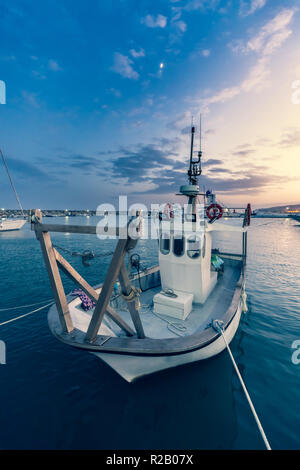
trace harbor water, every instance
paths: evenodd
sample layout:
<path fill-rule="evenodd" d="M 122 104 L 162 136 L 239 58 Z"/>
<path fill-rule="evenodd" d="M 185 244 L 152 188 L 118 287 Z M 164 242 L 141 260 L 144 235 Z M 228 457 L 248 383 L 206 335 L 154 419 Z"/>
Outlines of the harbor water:
<path fill-rule="evenodd" d="M 0 449 L 264 449 L 263 443 L 226 351 L 214 358 L 159 373 L 129 384 L 92 354 L 63 345 L 50 333 L 47 323 L 47 308 L 17 321 L 0 326 L 0 340 L 6 344 L 6 364 L 0 364 Z M 242 317 L 239 329 L 231 345 L 235 357 L 267 436 L 273 449 L 300 449 L 300 364 L 292 362 L 292 343 L 300 338 L 300 225 L 295 221 L 285 219 L 271 220 L 259 219 L 252 221 L 248 236 L 248 258 L 246 282 L 249 312 Z M 0 233 L 0 276 L 1 282 L 0 323 L 28 312 L 39 306 L 14 309 L 18 306 L 52 301 L 52 295 L 39 244 L 27 223 L 21 231 Z M 109 240 L 101 241 L 94 235 L 52 234 L 53 243 L 72 251 L 93 250 L 96 255 L 111 251 L 116 242 Z M 98 256 L 90 261 L 90 267 L 83 266 L 80 257 L 62 253 L 87 280 L 92 285 L 103 282 L 110 258 Z M 157 264 L 157 240 L 142 240 L 136 248 L 145 267 Z M 97 224 L 97 218 L 70 218 L 48 219 L 55 223 Z M 237 251 L 233 233 L 222 235 L 224 247 L 230 251 Z M 72 291 L 73 285 L 64 275 L 63 280 L 67 292 Z"/>

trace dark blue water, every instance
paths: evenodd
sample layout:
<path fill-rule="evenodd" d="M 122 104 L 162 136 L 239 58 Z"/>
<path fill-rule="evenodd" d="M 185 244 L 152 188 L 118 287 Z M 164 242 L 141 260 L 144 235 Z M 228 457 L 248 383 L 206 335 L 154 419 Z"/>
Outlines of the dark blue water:
<path fill-rule="evenodd" d="M 0 449 L 7 449 L 194 449 L 263 449 L 263 444 L 226 352 L 210 360 L 185 366 L 149 377 L 132 384 L 127 383 L 93 355 L 64 345 L 54 338 L 48 329 L 46 309 L 31 316 L 0 327 L 0 340 L 6 341 L 7 363 L 0 366 Z M 249 231 L 248 251 L 247 286 L 249 311 L 243 318 L 237 334 L 232 344 L 232 349 L 272 447 L 276 449 L 300 449 L 300 366 L 292 363 L 292 342 L 300 337 L 300 227 L 293 221 L 256 219 Z M 1 309 L 51 299 L 51 292 L 39 245 L 27 225 L 20 232 L 2 233 L 0 237 Z M 53 243 L 75 250 L 92 249 L 97 253 L 111 250 L 112 241 L 101 242 L 94 236 L 80 235 L 52 234 Z M 89 268 L 82 266 L 80 258 L 66 256 L 92 285 L 103 281 L 109 259 L 95 258 Z M 144 264 L 149 266 L 156 263 L 156 241 L 142 241 L 139 248 Z M 18 310 L 0 311 L 0 323 L 30 310 L 25 308 Z M 226 248 L 236 248 L 236 240 L 227 234 L 225 241 Z M 96 223 L 91 219 L 71 218 L 70 223 Z M 72 290 L 73 284 L 63 277 L 66 291 Z"/>

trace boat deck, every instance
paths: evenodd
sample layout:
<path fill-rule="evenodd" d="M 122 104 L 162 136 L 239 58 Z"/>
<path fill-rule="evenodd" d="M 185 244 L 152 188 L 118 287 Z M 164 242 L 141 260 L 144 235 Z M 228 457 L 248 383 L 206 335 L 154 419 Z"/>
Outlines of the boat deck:
<path fill-rule="evenodd" d="M 193 308 L 191 312 L 185 320 L 181 320 L 169 316 L 153 313 L 153 296 L 162 289 L 157 275 L 155 287 L 149 288 L 149 282 L 146 277 L 141 277 L 141 287 L 146 290 L 140 294 L 140 299 L 141 305 L 140 314 L 146 337 L 156 339 L 174 338 L 180 336 L 188 336 L 205 330 L 215 318 L 221 319 L 231 304 L 236 287 L 238 281 L 241 273 L 241 261 L 237 259 L 224 259 L 225 263 L 224 273 L 219 273 L 217 284 L 204 305 L 198 304 L 193 304 Z M 70 312 L 74 327 L 86 333 L 90 321 L 93 310 L 86 312 L 81 308 L 81 302 L 79 298 L 76 298 L 69 303 Z M 99 331 L 99 335 L 125 337 L 125 333 L 111 320 L 105 316 Z M 111 305 L 132 328 L 134 329 L 129 312 L 126 308 L 125 302 L 121 296 L 112 301 Z M 138 286 L 138 282 L 136 278 L 132 283 Z M 96 289 L 99 293 L 100 288 Z"/>

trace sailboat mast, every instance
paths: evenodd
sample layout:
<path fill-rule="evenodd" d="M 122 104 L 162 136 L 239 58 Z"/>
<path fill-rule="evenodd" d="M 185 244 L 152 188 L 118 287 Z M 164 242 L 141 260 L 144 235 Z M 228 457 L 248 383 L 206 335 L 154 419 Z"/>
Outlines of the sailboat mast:
<path fill-rule="evenodd" d="M 23 218 L 24 216 L 24 211 L 18 195 L 16 190 L 11 176 L 7 166 L 6 161 L 3 154 L 2 150 L 0 148 L 0 152 L 2 160 L 6 170 L 7 174 L 9 178 L 10 183 L 14 193 L 19 206 L 22 213 Z"/>

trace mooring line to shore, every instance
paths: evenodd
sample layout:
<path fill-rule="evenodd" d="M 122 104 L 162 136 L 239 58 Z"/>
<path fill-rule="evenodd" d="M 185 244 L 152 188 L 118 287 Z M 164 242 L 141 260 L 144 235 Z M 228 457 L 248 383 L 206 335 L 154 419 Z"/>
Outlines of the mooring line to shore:
<path fill-rule="evenodd" d="M 51 300 L 49 299 L 42 301 L 36 303 L 24 305 L 12 307 L 2 308 L 0 308 L 0 312 L 8 311 L 12 310 L 16 310 L 18 309 L 30 307 L 40 305 L 46 302 L 48 302 Z"/>
<path fill-rule="evenodd" d="M 267 450 L 272 450 L 261 423 L 259 419 L 251 399 L 237 365 L 233 356 L 230 348 L 226 338 L 224 332 L 223 322 L 219 320 L 214 320 L 213 325 L 214 329 L 221 334 L 229 354 L 237 375 L 241 384 L 247 400 L 255 420 Z"/>
<path fill-rule="evenodd" d="M 52 302 L 47 304 L 32 311 L 19 316 L 9 320 L 5 321 L 1 323 L 0 322 L 0 326 L 2 326 L 6 324 L 10 323 L 25 317 L 35 313 L 49 306 L 54 304 L 53 300 Z"/>

